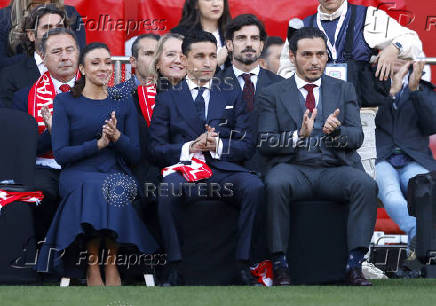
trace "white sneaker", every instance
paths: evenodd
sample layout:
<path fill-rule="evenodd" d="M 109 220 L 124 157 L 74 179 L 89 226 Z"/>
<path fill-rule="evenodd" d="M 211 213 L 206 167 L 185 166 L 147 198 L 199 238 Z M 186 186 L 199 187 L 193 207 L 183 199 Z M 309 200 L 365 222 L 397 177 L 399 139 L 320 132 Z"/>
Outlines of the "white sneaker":
<path fill-rule="evenodd" d="M 388 278 L 384 273 L 383 271 L 378 268 L 373 264 L 368 262 L 369 261 L 364 261 L 362 264 L 362 272 L 366 279 L 388 279 Z"/>

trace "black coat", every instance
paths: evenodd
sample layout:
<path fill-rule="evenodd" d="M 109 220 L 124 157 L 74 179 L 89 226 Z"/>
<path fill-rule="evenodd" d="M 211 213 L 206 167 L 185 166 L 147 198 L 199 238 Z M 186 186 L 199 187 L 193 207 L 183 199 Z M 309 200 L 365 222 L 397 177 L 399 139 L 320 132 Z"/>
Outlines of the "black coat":
<path fill-rule="evenodd" d="M 23 88 L 32 86 L 36 82 L 40 76 L 40 73 L 36 65 L 35 61 L 33 57 L 24 57 L 21 61 L 11 66 L 5 68 L 0 71 L 0 102 L 2 102 L 4 107 L 12 107 L 12 101 L 14 93 Z"/>

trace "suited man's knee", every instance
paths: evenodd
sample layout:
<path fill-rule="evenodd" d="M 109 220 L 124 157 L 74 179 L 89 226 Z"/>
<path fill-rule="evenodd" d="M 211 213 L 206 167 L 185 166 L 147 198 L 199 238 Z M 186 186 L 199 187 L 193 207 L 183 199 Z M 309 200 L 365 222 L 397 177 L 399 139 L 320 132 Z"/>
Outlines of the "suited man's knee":
<path fill-rule="evenodd" d="M 369 195 L 374 196 L 376 197 L 378 192 L 378 187 L 376 181 L 364 173 L 361 174 L 363 175 L 356 176 L 353 182 L 351 190 L 353 192 L 362 192 Z"/>

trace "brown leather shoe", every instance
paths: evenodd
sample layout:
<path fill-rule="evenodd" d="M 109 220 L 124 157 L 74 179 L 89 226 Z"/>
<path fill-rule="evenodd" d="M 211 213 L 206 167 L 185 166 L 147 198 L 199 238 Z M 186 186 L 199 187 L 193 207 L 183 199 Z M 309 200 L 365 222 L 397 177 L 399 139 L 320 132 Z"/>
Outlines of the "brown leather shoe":
<path fill-rule="evenodd" d="M 280 267 L 275 269 L 274 268 L 273 274 L 274 278 L 273 279 L 273 286 L 288 286 L 291 284 L 289 276 L 288 269 L 284 267 Z"/>
<path fill-rule="evenodd" d="M 354 268 L 346 272 L 346 276 L 345 281 L 347 285 L 354 286 L 372 286 L 372 283 L 364 277 L 361 267 L 357 268 Z"/>

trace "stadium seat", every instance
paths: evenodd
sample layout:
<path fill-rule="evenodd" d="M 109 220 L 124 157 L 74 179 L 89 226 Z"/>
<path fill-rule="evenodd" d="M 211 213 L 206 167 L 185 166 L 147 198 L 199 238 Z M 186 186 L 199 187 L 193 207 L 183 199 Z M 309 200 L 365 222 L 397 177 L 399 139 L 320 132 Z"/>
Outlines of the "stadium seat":
<path fill-rule="evenodd" d="M 21 202 L 13 202 L 2 209 L 0 216 L 0 248 L 2 251 L 0 258 L 0 284 L 28 284 L 38 282 L 37 274 L 33 269 L 37 254 L 33 218 L 33 204 Z M 0 153 L 0 181 L 13 179 L 16 183 L 28 186 L 32 186 L 35 164 L 35 160 L 37 144 L 37 128 L 35 120 L 30 116 L 22 112 L 8 109 L 0 109 L 0 138 L 2 142 Z M 22 191 L 34 191 L 29 187 Z"/>
<path fill-rule="evenodd" d="M 346 204 L 328 201 L 315 200 L 311 201 L 299 201 L 295 202 L 291 205 L 290 222 L 290 239 L 288 251 L 288 259 L 291 282 L 294 284 L 333 284 L 342 283 L 344 280 L 347 257 L 346 227 L 348 211 Z"/>

